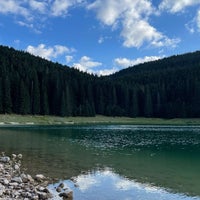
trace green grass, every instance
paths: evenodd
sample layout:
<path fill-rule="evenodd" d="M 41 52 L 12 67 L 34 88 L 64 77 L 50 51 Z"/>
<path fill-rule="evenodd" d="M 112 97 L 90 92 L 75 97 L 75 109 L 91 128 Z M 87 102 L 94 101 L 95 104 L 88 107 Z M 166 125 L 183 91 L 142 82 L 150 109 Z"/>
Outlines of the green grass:
<path fill-rule="evenodd" d="M 122 124 L 149 125 L 200 125 L 200 118 L 182 119 L 179 118 L 173 119 L 149 118 L 139 118 L 117 117 L 98 116 L 94 117 L 68 117 L 46 116 L 42 116 L 38 115 L 34 116 L 28 115 L 17 115 L 13 114 L 9 115 L 7 114 L 5 115 L 0 115 L 0 125 L 53 125 L 61 125 L 82 124 Z"/>

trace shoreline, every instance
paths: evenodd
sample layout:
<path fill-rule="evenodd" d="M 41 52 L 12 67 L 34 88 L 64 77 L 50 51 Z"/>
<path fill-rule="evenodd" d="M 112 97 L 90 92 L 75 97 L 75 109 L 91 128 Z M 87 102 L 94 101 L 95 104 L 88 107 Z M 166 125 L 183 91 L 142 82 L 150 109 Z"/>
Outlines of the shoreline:
<path fill-rule="evenodd" d="M 123 117 L 111 117 L 98 115 L 94 117 L 68 117 L 50 116 L 34 115 L 36 116 L 28 115 L 4 114 L 0 114 L 0 127 L 13 126 L 21 126 L 50 125 L 83 125 L 94 125 L 98 124 L 113 125 L 163 125 L 200 125 L 200 118 L 176 118 L 172 119 L 152 118 L 147 118 L 139 117 L 135 118 Z"/>
<path fill-rule="evenodd" d="M 52 193 L 48 188 L 49 184 L 53 184 L 53 180 L 50 178 L 46 177 L 42 174 L 37 174 L 34 176 L 25 173 L 21 165 L 22 155 L 23 154 L 13 154 L 10 156 L 8 156 L 3 153 L 0 156 L 0 200 L 52 200 L 55 198 L 55 194 Z M 70 188 L 65 188 L 63 183 L 62 182 L 55 188 L 57 193 L 56 196 L 59 196 L 59 199 L 66 200 L 72 200 L 73 198 L 73 192 L 68 189 Z"/>

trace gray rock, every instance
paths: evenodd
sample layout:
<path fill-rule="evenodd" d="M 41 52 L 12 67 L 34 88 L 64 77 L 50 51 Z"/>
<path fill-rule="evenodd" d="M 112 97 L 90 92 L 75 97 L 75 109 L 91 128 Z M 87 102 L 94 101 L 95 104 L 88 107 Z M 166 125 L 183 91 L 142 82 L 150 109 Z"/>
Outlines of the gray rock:
<path fill-rule="evenodd" d="M 26 183 L 28 182 L 28 179 L 26 174 L 22 173 L 20 176 L 23 182 Z"/>
<path fill-rule="evenodd" d="M 15 159 L 16 159 L 17 155 L 16 154 L 12 154 L 12 158 Z"/>
<path fill-rule="evenodd" d="M 19 154 L 16 156 L 20 159 L 22 159 L 22 154 Z"/>
<path fill-rule="evenodd" d="M 45 176 L 41 174 L 37 174 L 35 177 L 36 180 L 40 182 L 44 180 L 45 178 Z"/>
<path fill-rule="evenodd" d="M 21 177 L 15 177 L 10 180 L 13 182 L 22 183 L 23 182 Z"/>
<path fill-rule="evenodd" d="M 3 164 L 0 164 L 0 170 L 1 172 L 4 168 Z"/>
<path fill-rule="evenodd" d="M 62 188 L 61 187 L 57 187 L 56 190 L 59 194 L 62 190 Z"/>
<path fill-rule="evenodd" d="M 28 174 L 27 177 L 28 181 L 32 183 L 34 182 L 34 180 L 31 175 Z"/>
<path fill-rule="evenodd" d="M 46 189 L 45 188 L 41 186 L 42 187 L 38 187 L 37 189 L 42 192 Z"/>
<path fill-rule="evenodd" d="M 64 188 L 64 183 L 60 183 L 58 187 L 63 188 Z"/>
<path fill-rule="evenodd" d="M 0 162 L 7 163 L 10 161 L 10 157 L 6 156 L 0 158 Z"/>
<path fill-rule="evenodd" d="M 20 168 L 21 167 L 17 164 L 15 164 L 14 168 L 15 170 L 19 170 Z"/>
<path fill-rule="evenodd" d="M 9 183 L 9 186 L 15 186 L 15 187 L 19 185 L 20 184 L 16 182 L 13 182 Z"/>
<path fill-rule="evenodd" d="M 71 191 L 69 192 L 64 192 L 59 194 L 60 197 L 63 197 L 63 200 L 66 200 L 64 199 L 68 200 L 72 200 L 73 198 L 73 192 Z"/>
<path fill-rule="evenodd" d="M 4 180 L 3 178 L 3 183 L 4 185 L 8 185 L 9 184 L 9 180 L 5 178 Z"/>
<path fill-rule="evenodd" d="M 35 181 L 30 175 L 22 173 L 21 172 L 20 167 L 21 169 L 21 161 L 22 155 L 20 154 L 16 156 L 16 154 L 12 154 L 12 160 L 8 157 L 4 155 L 0 157 L 0 200 L 15 200 L 13 199 L 20 200 L 41 200 L 52 199 L 52 195 L 48 189 L 47 188 L 49 178 L 48 180 L 44 175 L 40 174 L 36 175 L 35 179 L 38 181 Z"/>
<path fill-rule="evenodd" d="M 0 196 L 1 198 L 4 193 L 5 191 L 5 186 L 0 183 Z"/>
<path fill-rule="evenodd" d="M 37 193 L 39 197 L 39 199 L 44 200 L 48 199 L 48 197 L 47 193 L 43 192 L 39 192 Z"/>

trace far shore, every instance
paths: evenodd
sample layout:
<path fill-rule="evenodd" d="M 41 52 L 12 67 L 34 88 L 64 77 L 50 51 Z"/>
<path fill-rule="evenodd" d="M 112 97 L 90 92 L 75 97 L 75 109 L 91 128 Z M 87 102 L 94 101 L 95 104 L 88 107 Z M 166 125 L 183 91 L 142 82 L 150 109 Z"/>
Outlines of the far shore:
<path fill-rule="evenodd" d="M 57 116 L 27 115 L 5 114 L 1 114 L 0 117 L 0 127 L 9 126 L 20 126 L 25 125 L 23 126 L 42 125 L 75 125 L 106 124 L 111 124 L 132 125 L 200 125 L 200 118 L 176 118 L 172 119 L 152 118 L 145 118 L 139 117 L 135 118 L 123 117 L 111 117 L 98 115 L 94 117 L 61 117 Z"/>

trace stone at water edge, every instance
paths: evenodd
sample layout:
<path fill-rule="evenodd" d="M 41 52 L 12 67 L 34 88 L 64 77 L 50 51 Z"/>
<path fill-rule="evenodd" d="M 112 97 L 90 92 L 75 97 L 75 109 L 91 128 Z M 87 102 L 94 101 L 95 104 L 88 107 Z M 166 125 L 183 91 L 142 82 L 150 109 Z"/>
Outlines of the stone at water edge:
<path fill-rule="evenodd" d="M 73 191 L 69 191 L 71 192 L 64 192 L 59 194 L 60 197 L 63 197 L 63 200 L 73 200 Z"/>
<path fill-rule="evenodd" d="M 20 159 L 22 159 L 22 154 L 19 154 L 16 156 Z"/>
<path fill-rule="evenodd" d="M 5 191 L 5 186 L 0 183 L 0 198 L 2 196 Z"/>
<path fill-rule="evenodd" d="M 34 181 L 34 180 L 31 175 L 28 174 L 26 175 L 29 182 L 33 183 Z"/>
<path fill-rule="evenodd" d="M 0 157 L 0 162 L 7 163 L 10 161 L 10 157 L 6 156 L 2 157 Z"/>
<path fill-rule="evenodd" d="M 3 183 L 4 185 L 8 185 L 9 184 L 9 180 L 5 178 L 4 180 L 3 178 Z"/>
<path fill-rule="evenodd" d="M 15 159 L 16 159 L 17 155 L 16 154 L 12 154 L 12 158 Z"/>
<path fill-rule="evenodd" d="M 63 188 L 64 188 L 64 183 L 60 183 L 58 187 Z"/>
<path fill-rule="evenodd" d="M 11 158 L 4 155 L 0 157 L 0 200 L 45 200 L 52 199 L 52 195 L 48 189 L 46 188 L 48 184 L 49 180 L 48 178 L 41 174 L 36 175 L 36 177 L 37 181 L 33 179 L 30 175 L 26 174 L 25 174 L 20 170 L 21 166 L 21 162 L 20 158 L 22 158 L 21 154 L 15 157 L 15 154 L 11 156 L 12 160 Z"/>
<path fill-rule="evenodd" d="M 19 170 L 20 168 L 21 167 L 17 164 L 15 164 L 14 168 L 15 170 Z"/>
<path fill-rule="evenodd" d="M 15 177 L 11 179 L 11 183 L 12 182 L 22 183 L 23 182 L 21 177 Z"/>
<path fill-rule="evenodd" d="M 62 190 L 62 188 L 61 187 L 57 187 L 56 190 L 59 194 Z"/>
<path fill-rule="evenodd" d="M 37 174 L 35 177 L 36 180 L 39 181 L 43 181 L 45 178 L 45 176 L 41 174 Z"/>
<path fill-rule="evenodd" d="M 0 164 L 0 170 L 1 172 L 4 168 L 3 164 Z"/>

